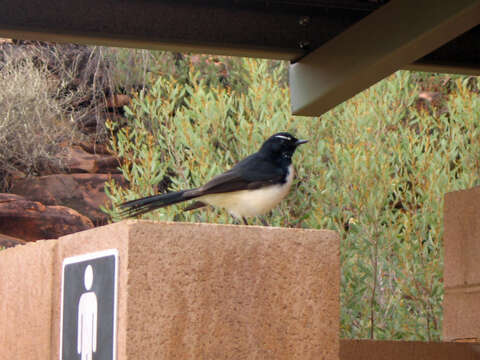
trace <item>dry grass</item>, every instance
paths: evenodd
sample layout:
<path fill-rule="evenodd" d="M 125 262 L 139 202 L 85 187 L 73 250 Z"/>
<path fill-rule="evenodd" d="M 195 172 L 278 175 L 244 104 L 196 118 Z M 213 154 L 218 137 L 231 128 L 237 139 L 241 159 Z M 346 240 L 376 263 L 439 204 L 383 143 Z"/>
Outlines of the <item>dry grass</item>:
<path fill-rule="evenodd" d="M 70 112 L 66 112 L 71 96 L 60 96 L 60 80 L 50 74 L 45 67 L 34 64 L 33 58 L 26 56 L 20 62 L 7 59 L 0 70 L 0 172 L 3 176 L 3 186 L 7 187 L 8 180 L 12 174 L 23 173 L 27 175 L 44 172 L 51 168 L 61 167 L 60 154 L 64 146 L 69 144 L 79 135 Z"/>
<path fill-rule="evenodd" d="M 62 152 L 72 143 L 92 136 L 101 141 L 105 139 L 105 96 L 112 87 L 109 62 L 103 53 L 104 49 L 97 47 L 88 47 L 71 44 L 54 44 L 38 42 L 25 42 L 17 44 L 3 44 L 0 52 L 0 191 L 8 190 L 12 176 L 40 175 L 62 170 Z"/>

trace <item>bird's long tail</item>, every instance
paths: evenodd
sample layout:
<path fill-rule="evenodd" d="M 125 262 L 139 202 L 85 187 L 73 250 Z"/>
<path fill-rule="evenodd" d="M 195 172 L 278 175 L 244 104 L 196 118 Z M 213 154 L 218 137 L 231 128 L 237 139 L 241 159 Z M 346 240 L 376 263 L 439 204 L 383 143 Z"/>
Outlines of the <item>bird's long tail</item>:
<path fill-rule="evenodd" d="M 175 204 L 184 201 L 192 199 L 200 195 L 195 195 L 195 191 L 189 190 L 185 190 L 183 191 L 173 192 L 165 194 L 151 196 L 129 201 L 118 205 L 121 209 L 119 214 L 122 218 L 138 216 L 156 209 Z"/>

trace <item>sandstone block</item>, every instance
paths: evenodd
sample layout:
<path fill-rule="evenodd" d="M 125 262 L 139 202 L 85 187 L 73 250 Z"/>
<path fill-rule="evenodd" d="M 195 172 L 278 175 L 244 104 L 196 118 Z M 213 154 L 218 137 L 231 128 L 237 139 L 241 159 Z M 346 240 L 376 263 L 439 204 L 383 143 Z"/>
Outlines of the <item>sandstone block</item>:
<path fill-rule="evenodd" d="M 480 339 L 480 313 L 479 309 L 480 299 L 480 286 L 473 288 L 445 289 L 443 306 L 444 310 L 443 329 L 443 338 L 447 340 Z"/>
<path fill-rule="evenodd" d="M 160 223 L 130 220 L 65 236 L 59 239 L 0 251 L 0 358 L 17 359 L 59 359 L 62 261 L 67 257 L 116 248 L 118 253 L 117 358 L 121 360 L 130 359 L 339 359 L 339 239 L 336 233 L 329 231 L 179 223 Z"/>
<path fill-rule="evenodd" d="M 479 359 L 480 355 L 480 344 L 473 344 L 449 342 L 431 342 L 409 341 L 385 341 L 363 340 L 350 340 L 344 339 L 340 341 L 340 359 L 345 360 L 445 360 L 455 359 L 470 360 Z"/>
<path fill-rule="evenodd" d="M 65 257 L 114 247 L 119 250 L 119 261 L 118 348 L 119 359 L 338 359 L 339 343 L 339 240 L 335 232 L 327 231 L 178 223 L 158 223 L 143 221 L 128 221 L 64 237 L 59 242 L 59 261 Z M 60 313 L 54 312 L 54 316 L 57 322 Z M 57 296 L 55 309 L 59 309 Z"/>
<path fill-rule="evenodd" d="M 10 249 L 0 251 L 0 359 L 27 359 L 31 360 L 52 359 L 51 343 L 52 335 L 52 301 L 54 272 L 56 261 L 56 240 L 41 241 Z"/>
<path fill-rule="evenodd" d="M 443 306 L 444 310 L 443 333 L 444 339 L 451 340 L 470 338 L 480 339 L 480 312 L 477 307 L 480 302 L 480 186 L 472 189 L 447 193 L 445 198 L 444 220 L 445 224 L 444 241 L 445 247 L 444 264 L 444 273 L 445 293 Z"/>
<path fill-rule="evenodd" d="M 444 218 L 445 230 L 444 234 L 445 254 L 444 279 L 446 288 L 462 286 L 480 285 L 480 187 L 467 190 L 451 192 L 445 195 Z"/>

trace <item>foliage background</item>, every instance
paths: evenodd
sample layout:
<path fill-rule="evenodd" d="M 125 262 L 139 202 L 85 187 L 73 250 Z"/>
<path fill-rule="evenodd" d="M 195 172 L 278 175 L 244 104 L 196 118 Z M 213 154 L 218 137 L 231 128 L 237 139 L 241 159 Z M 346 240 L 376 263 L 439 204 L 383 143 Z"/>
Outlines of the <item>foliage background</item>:
<path fill-rule="evenodd" d="M 71 119 L 72 114 L 68 114 L 67 110 L 70 96 L 59 96 L 59 80 L 48 76 L 48 73 L 44 67 L 39 67 L 34 64 L 32 57 L 25 56 L 21 62 L 8 61 L 0 62 L 0 122 L 0 189 L 6 186 L 5 174 L 23 171 L 28 174 L 37 173 L 49 167 L 61 166 L 59 156 L 61 152 L 57 145 L 61 143 L 70 143 L 73 137 L 77 134 Z"/>
<path fill-rule="evenodd" d="M 118 221 L 115 204 L 139 197 L 201 185 L 205 180 L 227 169 L 240 159 L 257 150 L 265 138 L 278 131 L 288 131 L 311 141 L 294 154 L 297 179 L 288 198 L 265 219 L 272 226 L 334 229 L 341 234 L 341 337 L 346 338 L 401 339 L 406 340 L 439 340 L 441 335 L 443 286 L 442 219 L 443 197 L 446 192 L 479 185 L 480 158 L 478 78 L 399 72 L 380 82 L 320 117 L 306 118 L 290 116 L 285 63 L 261 60 L 186 56 L 165 58 L 165 53 L 151 52 L 148 65 L 142 67 L 142 87 L 123 88 L 133 95 L 132 105 L 125 109 L 128 119 L 127 126 L 109 123 L 112 150 L 123 162 L 122 171 L 130 186 L 123 189 L 112 181 L 105 188 L 113 204 L 104 209 Z M 231 223 L 233 219 L 222 211 L 211 209 L 183 213 L 180 205 L 145 214 L 145 218 L 161 220 Z M 419 93 L 426 89 L 435 91 L 437 101 L 419 101 Z M 257 218 L 251 223 L 260 224 Z"/>
<path fill-rule="evenodd" d="M 66 172 L 69 154 L 68 148 L 83 141 L 105 141 L 105 128 L 101 120 L 106 116 L 106 98 L 113 83 L 115 66 L 110 56 L 111 50 L 99 47 L 89 47 L 73 44 L 58 44 L 43 42 L 0 39 L 0 192 L 9 191 L 15 179 Z"/>

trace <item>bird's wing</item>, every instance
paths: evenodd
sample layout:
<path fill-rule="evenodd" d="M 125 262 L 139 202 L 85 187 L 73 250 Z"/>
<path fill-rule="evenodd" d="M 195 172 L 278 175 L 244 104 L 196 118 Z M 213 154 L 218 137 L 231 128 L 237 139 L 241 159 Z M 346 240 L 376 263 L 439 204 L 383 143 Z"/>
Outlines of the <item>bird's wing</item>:
<path fill-rule="evenodd" d="M 280 182 L 287 176 L 283 170 L 278 168 L 270 162 L 254 154 L 240 162 L 228 171 L 215 177 L 197 190 L 203 194 L 210 194 L 237 191 L 241 190 L 256 189 Z"/>

